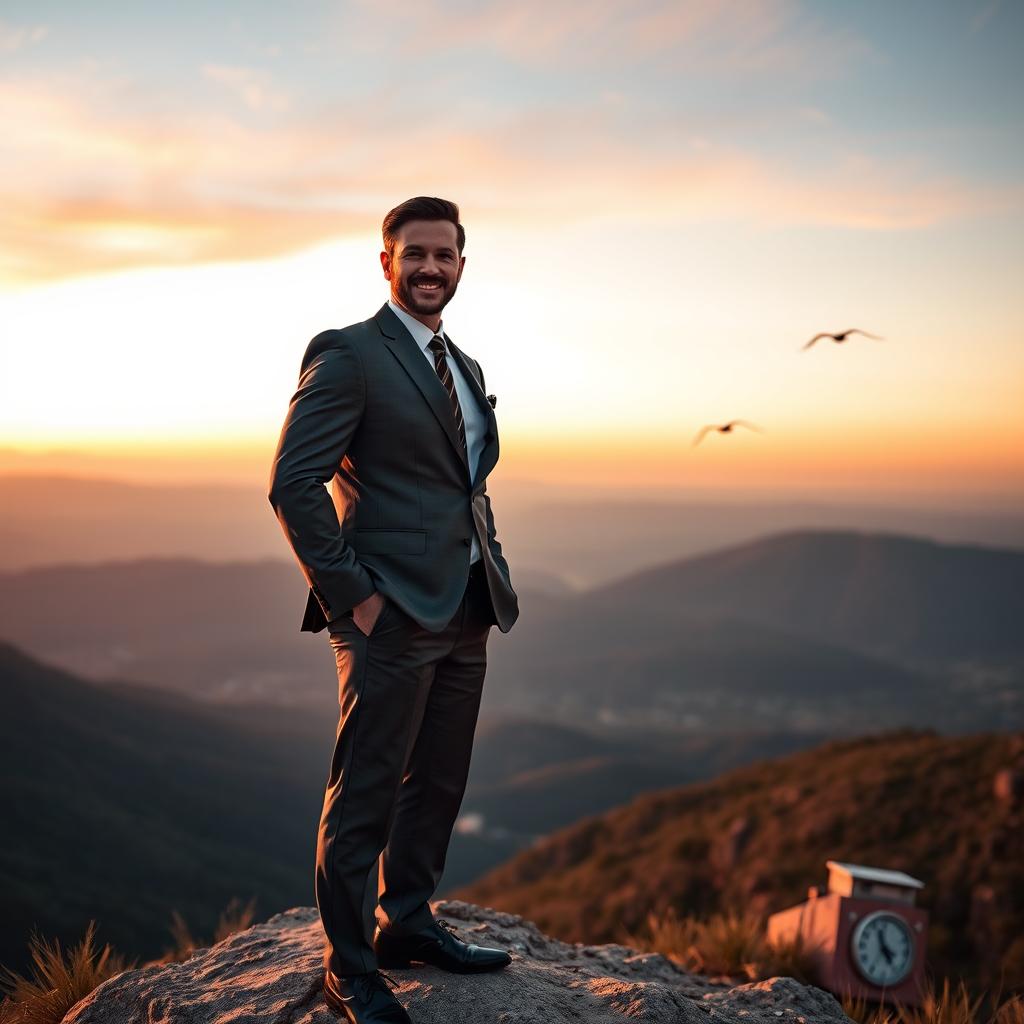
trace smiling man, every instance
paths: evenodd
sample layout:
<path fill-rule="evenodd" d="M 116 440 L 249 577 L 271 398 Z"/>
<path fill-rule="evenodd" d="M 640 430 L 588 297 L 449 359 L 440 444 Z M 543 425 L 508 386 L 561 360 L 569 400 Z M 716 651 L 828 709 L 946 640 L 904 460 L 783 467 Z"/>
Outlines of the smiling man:
<path fill-rule="evenodd" d="M 454 345 L 441 326 L 441 312 L 455 294 L 463 271 L 465 234 L 454 202 L 418 196 L 391 210 L 384 219 L 381 264 L 392 295 L 375 315 L 362 323 L 316 335 L 306 350 L 272 467 L 269 498 L 310 588 L 301 630 L 328 633 L 338 672 L 340 716 L 318 835 L 315 892 L 326 939 L 324 993 L 330 1007 L 354 1024 L 411 1020 L 377 967 L 403 968 L 419 961 L 462 973 L 502 968 L 512 960 L 506 951 L 464 943 L 449 922 L 433 917 L 429 901 L 437 887 L 466 784 L 485 671 L 487 641 L 492 624 L 507 633 L 518 617 L 518 603 L 496 533 L 485 479 L 499 458 L 494 396 L 487 396 L 480 365 Z M 332 480 L 333 500 L 323 485 Z"/>

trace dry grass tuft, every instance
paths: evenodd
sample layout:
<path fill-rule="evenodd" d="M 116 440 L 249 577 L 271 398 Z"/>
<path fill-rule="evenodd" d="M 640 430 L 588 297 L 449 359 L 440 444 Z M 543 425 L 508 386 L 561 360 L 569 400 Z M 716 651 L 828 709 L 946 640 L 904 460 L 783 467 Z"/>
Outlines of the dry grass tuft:
<path fill-rule="evenodd" d="M 925 993 L 920 1007 L 902 1006 L 878 1007 L 862 998 L 842 998 L 842 1007 L 847 1016 L 861 1024 L 1024 1024 L 1024 1000 L 1019 996 L 1011 996 L 1007 1001 L 1000 1003 L 1001 995 L 997 992 L 990 997 L 985 993 L 972 998 L 962 979 L 958 982 L 954 991 L 949 978 L 943 978 L 941 993 L 931 983 Z M 987 1003 L 995 1009 L 985 1012 L 982 1007 Z"/>
<path fill-rule="evenodd" d="M 194 938 L 188 924 L 177 910 L 172 911 L 170 928 L 173 944 L 158 958 L 148 963 L 154 964 L 180 962 L 189 959 L 197 949 L 205 948 L 253 925 L 255 913 L 256 898 L 254 897 L 244 906 L 236 896 L 221 913 L 211 942 L 207 943 Z"/>
<path fill-rule="evenodd" d="M 660 913 L 651 912 L 647 915 L 645 929 L 639 936 L 627 934 L 623 941 L 636 947 L 653 949 L 674 960 L 687 970 L 709 975 L 726 975 L 754 981 L 785 974 L 805 983 L 813 983 L 813 959 L 801 938 L 776 946 L 767 942 L 764 919 L 753 913 L 732 911 L 713 915 L 704 921 L 689 917 L 681 918 L 672 905 Z"/>
<path fill-rule="evenodd" d="M 7 995 L 0 1007 L 0 1024 L 58 1024 L 72 1007 L 104 981 L 134 966 L 134 962 L 129 963 L 108 944 L 100 951 L 95 944 L 95 921 L 90 921 L 83 941 L 65 952 L 57 939 L 51 943 L 34 933 L 30 940 L 31 965 L 29 977 L 24 977 L 3 967 L 0 983 Z"/>
<path fill-rule="evenodd" d="M 95 921 L 91 921 L 80 944 L 64 952 L 58 939 L 51 943 L 35 934 L 30 939 L 31 967 L 29 978 L 0 967 L 0 991 L 7 996 L 0 1001 L 0 1024 L 58 1024 L 72 1007 L 104 981 L 138 965 L 136 961 L 128 962 L 108 944 L 100 951 L 95 944 Z M 252 925 L 255 911 L 255 897 L 244 905 L 235 897 L 220 915 L 212 942 L 217 942 Z M 175 945 L 160 958 L 146 964 L 159 964 L 187 959 L 199 947 L 183 918 L 175 910 L 172 914 L 171 930 Z"/>

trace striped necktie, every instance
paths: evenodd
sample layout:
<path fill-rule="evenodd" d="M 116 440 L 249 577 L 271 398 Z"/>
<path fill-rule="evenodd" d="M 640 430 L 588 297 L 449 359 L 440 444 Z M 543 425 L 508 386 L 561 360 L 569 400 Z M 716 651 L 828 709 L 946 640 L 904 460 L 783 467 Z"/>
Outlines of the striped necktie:
<path fill-rule="evenodd" d="M 443 385 L 448 393 L 462 446 L 464 453 L 467 449 L 467 445 L 462 411 L 456 391 L 454 379 L 446 359 L 444 338 L 440 335 L 435 335 L 428 344 L 433 353 L 435 369 Z"/>

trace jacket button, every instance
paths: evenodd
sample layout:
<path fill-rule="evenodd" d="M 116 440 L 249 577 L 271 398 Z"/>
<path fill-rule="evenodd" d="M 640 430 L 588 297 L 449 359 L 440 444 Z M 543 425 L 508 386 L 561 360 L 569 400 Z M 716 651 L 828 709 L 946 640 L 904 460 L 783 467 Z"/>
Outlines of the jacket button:
<path fill-rule="evenodd" d="M 463 540 L 462 541 L 465 546 L 470 546 L 471 544 L 471 538 L 469 537 L 465 537 L 461 539 Z"/>

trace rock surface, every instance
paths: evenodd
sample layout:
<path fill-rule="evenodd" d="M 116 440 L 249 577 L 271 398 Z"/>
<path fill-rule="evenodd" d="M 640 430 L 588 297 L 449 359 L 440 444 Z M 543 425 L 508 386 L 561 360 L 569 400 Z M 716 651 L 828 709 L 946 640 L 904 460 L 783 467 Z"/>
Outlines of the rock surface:
<path fill-rule="evenodd" d="M 464 976 L 421 965 L 385 972 L 398 983 L 394 990 L 417 1024 L 602 1024 L 627 1021 L 665 1022 L 669 1024 L 712 1021 L 774 1024 L 790 1021 L 800 1024 L 849 1023 L 837 1001 L 828 992 L 782 977 L 736 986 L 689 974 L 664 957 L 616 945 L 586 946 L 555 941 L 520 917 L 454 900 L 440 900 L 432 904 L 435 915 L 455 924 L 464 940 L 509 949 L 513 963 L 500 971 Z M 196 953 L 185 962 L 130 970 L 102 984 L 68 1013 L 63 1024 L 333 1024 L 337 1019 L 321 995 L 323 938 L 316 908 L 294 908 Z"/>

